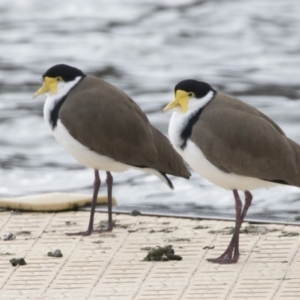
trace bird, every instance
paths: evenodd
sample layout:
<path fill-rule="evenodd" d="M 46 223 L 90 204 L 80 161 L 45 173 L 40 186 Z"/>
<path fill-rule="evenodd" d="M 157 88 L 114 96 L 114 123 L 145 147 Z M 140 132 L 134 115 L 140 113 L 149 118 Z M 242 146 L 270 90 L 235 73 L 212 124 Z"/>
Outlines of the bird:
<path fill-rule="evenodd" d="M 173 189 L 172 183 L 167 174 L 182 177 L 188 179 L 190 174 L 182 158 L 175 150 L 167 138 L 151 124 L 143 111 L 127 94 L 100 78 L 86 74 L 78 68 L 64 64 L 58 64 L 51 67 L 42 75 L 43 84 L 33 96 L 35 98 L 45 93 L 47 97 L 44 106 L 44 118 L 56 139 L 79 163 L 94 170 L 94 186 L 90 217 L 87 231 L 66 234 L 87 236 L 94 232 L 112 231 L 113 227 L 112 212 L 112 194 L 113 178 L 110 172 L 122 172 L 131 168 L 155 175 Z M 108 204 L 108 225 L 106 229 L 96 230 L 93 225 L 98 192 L 101 184 L 99 170 L 106 171 L 106 177 Z"/>
<path fill-rule="evenodd" d="M 241 225 L 251 204 L 253 197 L 250 191 L 260 188 L 268 188 L 280 185 L 287 185 L 300 187 L 300 146 L 295 142 L 287 137 L 281 128 L 271 119 L 254 107 L 230 95 L 219 92 L 207 83 L 193 79 L 185 79 L 176 84 L 174 89 L 175 97 L 162 111 L 174 110 L 169 123 L 168 134 L 171 142 L 176 150 L 196 173 L 216 185 L 233 192 L 235 203 L 235 230 L 229 245 L 221 256 L 207 260 L 213 263 L 226 264 L 238 262 L 240 256 L 239 247 L 239 234 Z M 239 191 L 245 194 L 244 206 L 239 195 Z"/>

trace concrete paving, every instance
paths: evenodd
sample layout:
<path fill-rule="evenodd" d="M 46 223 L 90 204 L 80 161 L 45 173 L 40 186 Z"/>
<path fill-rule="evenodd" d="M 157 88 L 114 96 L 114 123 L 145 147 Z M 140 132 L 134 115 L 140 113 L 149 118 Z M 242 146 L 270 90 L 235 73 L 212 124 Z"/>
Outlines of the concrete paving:
<path fill-rule="evenodd" d="M 237 300 L 300 299 L 300 226 L 270 224 L 250 226 L 246 222 L 243 226 L 245 230 L 240 239 L 241 256 L 238 264 L 224 265 L 208 263 L 206 259 L 220 255 L 225 249 L 230 240 L 233 222 L 208 220 L 198 220 L 168 217 L 131 216 L 119 214 L 113 216 L 117 224 L 112 233 L 94 234 L 88 237 L 67 236 L 63 233 L 86 229 L 90 212 L 32 213 L 24 213 L 16 214 L 9 211 L 0 212 L 0 295 L 0 299 L 49 299 L 152 300 L 233 299 Z M 144 247 L 166 246 L 170 244 L 174 247 L 175 253 L 183 257 L 181 261 L 162 261 L 156 262 L 142 261 L 148 252 L 140 249 Z M 9 261 L 15 257 L 23 257 L 28 265 L 13 267 Z M 95 225 L 107 219 L 106 213 L 96 213 Z M 48 257 L 46 253 L 60 249 L 64 257 Z M 2 236 L 12 232 L 17 238 L 5 241 Z"/>

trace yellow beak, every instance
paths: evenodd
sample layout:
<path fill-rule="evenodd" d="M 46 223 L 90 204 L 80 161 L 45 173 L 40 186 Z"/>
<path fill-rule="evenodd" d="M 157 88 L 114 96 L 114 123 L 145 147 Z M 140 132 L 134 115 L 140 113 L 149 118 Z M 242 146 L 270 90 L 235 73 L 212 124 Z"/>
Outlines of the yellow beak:
<path fill-rule="evenodd" d="M 56 78 L 45 77 L 44 79 L 44 83 L 42 87 L 36 91 L 36 92 L 33 96 L 33 98 L 35 98 L 49 91 L 50 91 L 55 94 L 57 93 L 57 83 Z"/>
<path fill-rule="evenodd" d="M 163 110 L 164 113 L 166 111 L 172 109 L 178 106 L 180 106 L 183 113 L 187 111 L 189 97 L 187 92 L 182 90 L 177 90 L 176 92 L 175 99 L 168 104 Z"/>

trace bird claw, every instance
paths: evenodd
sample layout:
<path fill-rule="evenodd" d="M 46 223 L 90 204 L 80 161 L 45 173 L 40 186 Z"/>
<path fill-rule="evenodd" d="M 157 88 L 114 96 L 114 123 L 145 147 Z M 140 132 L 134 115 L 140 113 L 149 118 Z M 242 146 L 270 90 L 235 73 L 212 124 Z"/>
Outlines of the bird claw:
<path fill-rule="evenodd" d="M 238 253 L 239 254 L 234 253 L 233 255 L 234 247 L 230 246 L 229 246 L 225 252 L 220 256 L 218 258 L 214 258 L 208 259 L 206 260 L 213 263 L 226 264 L 236 263 L 238 261 L 240 254 Z"/>
<path fill-rule="evenodd" d="M 98 233 L 111 232 L 113 229 L 113 224 L 110 225 L 106 228 L 102 229 L 104 228 L 98 229 L 89 229 L 85 231 L 79 232 L 69 233 L 65 233 L 66 235 L 71 236 L 81 235 L 82 236 L 88 236 L 92 234 L 93 233 Z"/>
<path fill-rule="evenodd" d="M 87 236 L 91 235 L 91 234 L 93 231 L 86 230 L 88 231 L 77 232 L 69 233 L 65 233 L 66 235 L 71 236 L 81 235 L 82 236 Z"/>
<path fill-rule="evenodd" d="M 236 263 L 238 261 L 239 257 L 238 255 L 237 257 L 229 258 L 223 258 L 219 257 L 214 259 L 207 259 L 208 262 L 222 264 L 229 264 Z"/>
<path fill-rule="evenodd" d="M 207 259 L 208 262 L 223 264 L 227 264 L 236 263 L 239 259 L 239 254 L 237 255 L 233 255 L 232 257 L 232 252 L 230 253 L 225 251 L 220 257 L 216 258 Z"/>

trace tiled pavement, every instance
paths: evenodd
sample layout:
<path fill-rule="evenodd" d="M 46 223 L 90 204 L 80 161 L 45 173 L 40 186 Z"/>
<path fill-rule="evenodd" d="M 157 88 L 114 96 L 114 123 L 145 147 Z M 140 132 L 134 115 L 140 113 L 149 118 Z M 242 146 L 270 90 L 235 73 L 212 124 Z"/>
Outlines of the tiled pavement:
<path fill-rule="evenodd" d="M 26 213 L 16 214 L 6 211 L 0 213 L 0 237 L 9 232 L 16 234 L 16 239 L 9 241 L 0 240 L 0 299 L 87 299 L 110 300 L 152 300 L 233 299 L 237 300 L 300 299 L 300 235 L 300 227 L 288 225 L 261 225 L 254 234 L 241 234 L 241 258 L 237 264 L 229 265 L 220 265 L 207 262 L 206 258 L 219 256 L 226 247 L 232 236 L 219 231 L 227 227 L 234 226 L 233 222 L 142 216 L 114 215 L 117 226 L 112 233 L 94 234 L 88 237 L 67 236 L 63 233 L 85 229 L 89 216 L 89 212 L 37 213 Z M 148 254 L 140 248 L 148 246 L 163 246 L 171 243 L 177 254 L 183 257 L 182 261 L 148 262 L 141 260 Z M 28 264 L 24 266 L 12 267 L 8 260 L 14 257 L 24 257 Z M 63 254 L 62 258 L 47 257 L 47 253 L 59 248 Z M 105 213 L 96 213 L 96 223 L 107 218 Z M 214 246 L 214 249 L 202 249 L 206 246 Z M 292 232 L 291 237 L 281 232 Z"/>

